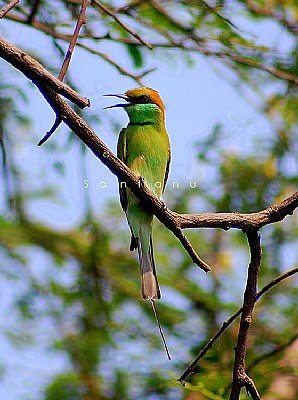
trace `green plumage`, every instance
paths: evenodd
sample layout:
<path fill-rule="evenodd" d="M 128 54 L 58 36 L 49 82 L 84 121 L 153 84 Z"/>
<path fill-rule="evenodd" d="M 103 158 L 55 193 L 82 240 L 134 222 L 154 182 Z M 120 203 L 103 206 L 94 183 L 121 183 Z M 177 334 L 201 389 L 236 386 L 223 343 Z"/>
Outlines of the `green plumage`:
<path fill-rule="evenodd" d="M 147 88 L 139 88 L 126 92 L 126 99 L 130 103 L 123 106 L 128 115 L 130 121 L 127 127 L 121 131 L 118 142 L 117 155 L 136 175 L 142 177 L 149 189 L 159 197 L 162 195 L 167 178 L 170 160 L 170 144 L 164 121 L 164 111 L 163 104 L 157 92 Z M 122 206 L 126 214 L 129 225 L 131 229 L 132 235 L 131 249 L 137 248 L 139 252 L 142 280 L 142 295 L 144 299 L 156 300 L 160 297 L 160 293 L 156 275 L 153 253 L 152 240 L 152 231 L 153 215 L 145 208 L 134 194 L 120 182 L 120 198 Z"/>

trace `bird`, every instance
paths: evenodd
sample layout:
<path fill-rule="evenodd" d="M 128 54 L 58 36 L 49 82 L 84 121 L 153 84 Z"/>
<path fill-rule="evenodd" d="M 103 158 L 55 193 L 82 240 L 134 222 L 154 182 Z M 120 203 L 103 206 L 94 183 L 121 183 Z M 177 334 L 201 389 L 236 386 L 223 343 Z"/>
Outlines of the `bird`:
<path fill-rule="evenodd" d="M 125 100 L 125 103 L 116 104 L 105 108 L 122 107 L 128 115 L 129 119 L 128 125 L 120 131 L 117 147 L 117 157 L 128 166 L 157 197 L 161 198 L 168 178 L 171 158 L 171 151 L 170 140 L 165 125 L 165 109 L 164 104 L 158 92 L 151 88 L 143 86 L 126 91 L 124 94 L 108 94 L 104 96 L 113 96 Z M 158 319 L 154 302 L 162 297 L 157 277 L 153 251 L 152 228 L 154 216 L 129 188 L 123 182 L 119 181 L 119 188 L 120 202 L 126 216 L 131 232 L 130 251 L 137 249 L 139 257 L 141 277 L 141 292 L 143 300 L 150 300 L 169 359 L 170 357 Z"/>

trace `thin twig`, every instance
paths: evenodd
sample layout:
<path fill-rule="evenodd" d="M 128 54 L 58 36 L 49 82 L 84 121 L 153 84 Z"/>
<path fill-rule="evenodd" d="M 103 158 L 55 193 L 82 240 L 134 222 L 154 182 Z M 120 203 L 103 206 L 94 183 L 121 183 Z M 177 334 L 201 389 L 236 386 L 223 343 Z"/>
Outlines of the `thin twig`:
<path fill-rule="evenodd" d="M 132 10 L 137 8 L 144 3 L 148 2 L 146 1 L 148 0 L 133 0 L 135 1 L 131 2 L 130 3 L 123 6 L 121 6 L 118 8 L 117 9 L 117 13 L 125 13 L 127 14 Z"/>
<path fill-rule="evenodd" d="M 257 281 L 262 255 L 260 239 L 260 234 L 256 231 L 250 231 L 246 233 L 251 254 L 251 259 L 248 270 L 248 274 L 246 287 L 244 295 L 243 306 L 243 311 L 242 311 L 237 343 L 235 350 L 235 359 L 233 371 L 233 382 L 230 396 L 230 400 L 238 400 L 242 386 L 246 388 L 247 392 L 251 395 L 254 400 L 259 400 L 260 397 L 253 381 L 250 377 L 248 377 L 245 371 L 245 362 L 248 340 L 248 334 L 252 319 L 252 315 L 255 303 L 257 299 Z"/>
<path fill-rule="evenodd" d="M 239 31 L 241 30 L 231 21 L 228 18 L 224 17 L 216 11 L 216 8 L 209 5 L 206 1 L 202 0 L 200 0 L 200 1 L 206 9 L 207 9 L 217 17 L 222 20 L 226 24 L 231 26 Z"/>
<path fill-rule="evenodd" d="M 129 16 L 139 23 L 142 26 L 146 26 L 153 30 L 157 32 L 164 37 L 171 43 L 173 43 L 173 40 L 167 29 L 150 21 L 145 18 L 142 17 L 142 13 L 141 15 L 139 15 L 132 9 L 133 10 L 128 10 L 124 12 L 124 14 Z M 122 12 L 121 8 L 120 11 L 118 8 L 118 12 Z M 155 47 L 152 43 L 150 44 L 154 47 Z"/>
<path fill-rule="evenodd" d="M 64 78 L 71 60 L 72 55 L 79 35 L 80 30 L 82 26 L 82 25 L 86 23 L 85 15 L 88 3 L 88 0 L 82 0 L 82 3 L 79 16 L 77 22 L 75 29 L 68 48 L 65 58 L 63 62 L 61 70 L 58 77 L 59 80 L 63 81 Z"/>
<path fill-rule="evenodd" d="M 257 301 L 259 300 L 261 296 L 279 283 L 288 278 L 292 276 L 297 273 L 298 273 L 298 267 L 296 267 L 282 274 L 275 278 L 269 283 L 260 290 L 257 294 Z M 242 309 L 241 310 L 242 312 Z"/>
<path fill-rule="evenodd" d="M 126 182 L 128 187 L 132 190 L 135 195 L 141 198 L 152 212 L 170 229 L 179 240 L 194 262 L 195 260 L 198 266 L 202 268 L 202 263 L 206 269 L 210 268 L 206 263 L 202 261 L 185 237 L 183 238 L 173 218 L 163 218 L 165 210 L 164 203 L 158 198 L 145 186 L 140 188 L 139 179 L 127 166 L 118 159 L 98 137 L 91 129 L 88 125 L 75 111 L 71 109 L 65 101 L 56 94 L 53 90 L 46 86 L 38 85 L 39 89 L 54 110 L 77 136 L 91 149 L 95 156 L 99 158 L 120 180 Z M 167 211 L 167 215 L 170 216 L 171 212 Z M 139 194 L 140 190 L 145 196 Z M 152 203 L 155 206 L 152 208 Z M 147 201 L 149 197 L 151 200 Z"/>
<path fill-rule="evenodd" d="M 74 103 L 81 108 L 83 108 L 90 105 L 90 100 L 84 97 L 83 97 L 70 87 L 53 76 L 38 62 L 26 53 L 10 43 L 0 36 L 0 57 L 4 59 L 18 69 L 28 78 L 38 85 L 47 85 Z"/>
<path fill-rule="evenodd" d="M 30 26 L 34 20 L 37 13 L 40 5 L 41 5 L 41 0 L 35 0 L 31 9 L 31 11 L 27 19 L 27 22 Z"/>
<path fill-rule="evenodd" d="M 211 50 L 201 45 L 207 40 L 200 40 L 200 45 L 196 46 L 192 46 L 184 43 L 189 38 L 186 36 L 183 41 L 176 41 L 172 38 L 168 43 L 160 42 L 151 43 L 153 48 L 171 48 L 185 50 L 189 52 L 199 53 L 211 57 L 221 58 L 227 61 L 234 61 L 237 63 L 249 66 L 256 69 L 262 70 L 278 78 L 292 82 L 298 85 L 298 77 L 290 73 L 267 65 L 262 62 L 237 54 L 233 52 Z M 129 38 L 113 37 L 109 35 L 95 36 L 86 35 L 82 37 L 87 39 L 94 38 L 94 40 L 101 40 L 103 39 L 126 44 L 132 44 L 138 46 L 144 45 L 137 40 Z M 33 21 L 31 26 L 52 36 L 64 40 L 69 40 L 71 36 L 54 31 L 46 25 L 38 21 Z M 14 14 L 10 14 L 6 17 L 20 23 L 27 23 L 26 20 L 19 16 Z"/>
<path fill-rule="evenodd" d="M 188 252 L 194 263 L 204 271 L 206 272 L 210 272 L 212 270 L 211 269 L 207 263 L 199 257 L 197 253 L 194 250 L 192 246 L 187 238 L 184 234 L 182 230 L 183 229 L 178 229 L 176 233 L 175 234 L 178 239 L 179 239 L 183 246 Z"/>
<path fill-rule="evenodd" d="M 229 229 L 233 227 L 244 230 L 255 230 L 265 225 L 283 220 L 287 215 L 292 214 L 298 206 L 298 191 L 282 202 L 257 213 L 248 214 L 230 213 L 186 214 L 179 214 L 172 211 L 165 207 L 163 202 L 154 195 L 146 186 L 140 188 L 139 181 L 139 177 L 135 176 L 126 165 L 121 162 L 96 135 L 82 118 L 71 109 L 68 105 L 55 91 L 62 92 L 69 97 L 73 101 L 73 97 L 69 95 L 69 91 L 75 94 L 77 98 L 82 99 L 79 95 L 63 83 L 55 78 L 38 63 L 26 54 L 0 37 L 0 57 L 5 59 L 21 71 L 26 76 L 35 83 L 55 112 L 70 128 L 112 172 L 121 180 L 127 183 L 127 185 L 133 192 L 164 225 L 179 239 L 192 259 L 194 259 L 194 250 L 188 242 L 185 248 L 185 238 L 181 236 L 180 230 L 187 228 L 196 228 L 201 227 Z"/>
<path fill-rule="evenodd" d="M 256 14 L 271 17 L 278 21 L 286 28 L 291 32 L 297 35 L 298 33 L 298 24 L 296 24 L 293 19 L 293 21 L 289 21 L 283 14 L 279 12 L 274 10 L 274 7 L 273 2 L 271 8 L 270 5 L 266 6 L 263 7 L 258 5 L 254 2 L 249 0 L 244 0 L 244 2 L 250 11 L 254 12 Z M 269 4 L 271 3 L 266 3 Z"/>
<path fill-rule="evenodd" d="M 13 0 L 11 1 L 5 6 L 0 10 L 0 19 L 1 19 L 13 8 L 21 1 L 19 0 Z"/>
<path fill-rule="evenodd" d="M 42 139 L 38 142 L 38 146 L 40 146 L 46 142 L 51 136 L 60 125 L 62 123 L 62 119 L 57 115 L 54 123 L 52 127 L 51 128 Z"/>
<path fill-rule="evenodd" d="M 154 71 L 156 68 L 151 68 L 148 70 L 146 70 L 139 74 L 134 74 L 128 71 L 114 60 L 107 54 L 100 51 L 96 50 L 85 44 L 77 41 L 77 46 L 82 48 L 92 54 L 96 55 L 100 57 L 118 70 L 121 74 L 129 77 L 140 85 L 142 85 L 141 79 L 146 75 Z M 61 33 L 54 30 L 48 26 L 39 21 L 33 21 L 31 26 L 54 38 L 60 39 L 66 41 L 71 41 L 71 35 Z M 14 16 L 9 16 L 11 20 L 21 23 L 26 23 L 26 20 L 21 17 L 17 15 L 12 15 Z M 99 36 L 96 40 L 106 39 L 108 36 Z M 82 37 L 85 38 L 90 38 L 90 35 L 87 34 Z M 129 44 L 129 39 L 127 39 L 127 40 Z"/>
<path fill-rule="evenodd" d="M 109 8 L 101 2 L 98 0 L 92 0 L 92 3 L 98 8 L 99 8 L 114 19 L 114 20 L 128 32 L 133 36 L 141 43 L 150 49 L 152 49 L 153 48 L 151 44 L 144 40 L 141 36 L 125 23 Z"/>
<path fill-rule="evenodd" d="M 178 380 L 180 383 L 184 384 L 185 380 L 187 379 L 189 375 L 193 373 L 195 368 L 199 362 L 205 355 L 213 345 L 226 330 L 236 319 L 240 315 L 243 310 L 243 306 L 232 315 L 228 319 L 224 321 L 221 327 L 213 336 L 200 352 L 197 356 L 189 366 L 183 373 Z M 256 297 L 257 301 L 268 291 L 275 286 L 284 280 L 292 276 L 298 272 L 298 267 L 296 267 L 275 278 L 266 285 L 258 292 Z"/>
<path fill-rule="evenodd" d="M 192 30 L 192 28 L 184 25 L 176 18 L 171 15 L 167 11 L 163 6 L 162 8 L 162 3 L 154 0 L 150 0 L 150 5 L 161 15 L 166 19 L 167 19 L 170 24 L 174 26 L 182 32 L 189 34 Z"/>
<path fill-rule="evenodd" d="M 292 74 L 278 69 L 273 67 L 268 66 L 258 61 L 234 54 L 232 55 L 228 55 L 228 58 L 230 58 L 234 60 L 239 63 L 247 65 L 252 67 L 258 69 L 265 71 L 274 76 L 291 81 L 297 85 L 298 85 L 298 77 Z"/>

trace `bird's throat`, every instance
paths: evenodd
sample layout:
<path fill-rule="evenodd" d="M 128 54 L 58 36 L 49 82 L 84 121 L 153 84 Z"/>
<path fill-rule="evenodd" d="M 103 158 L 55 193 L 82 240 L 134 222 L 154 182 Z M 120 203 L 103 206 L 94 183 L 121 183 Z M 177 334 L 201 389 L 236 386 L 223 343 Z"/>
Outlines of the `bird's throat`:
<path fill-rule="evenodd" d="M 163 113 L 156 104 L 135 104 L 124 108 L 129 117 L 129 125 L 134 126 L 139 126 L 154 125 L 158 125 L 163 122 Z"/>

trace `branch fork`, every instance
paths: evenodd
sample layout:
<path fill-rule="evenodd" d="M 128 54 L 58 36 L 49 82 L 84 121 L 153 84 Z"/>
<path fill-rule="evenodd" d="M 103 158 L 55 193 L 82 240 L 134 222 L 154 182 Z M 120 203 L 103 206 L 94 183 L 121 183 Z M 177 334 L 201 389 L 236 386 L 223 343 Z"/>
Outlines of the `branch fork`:
<path fill-rule="evenodd" d="M 28 78 L 33 81 L 56 114 L 56 121 L 45 137 L 40 141 L 39 145 L 49 138 L 52 134 L 63 121 L 110 170 L 119 180 L 124 181 L 133 192 L 179 240 L 193 261 L 206 272 L 210 271 L 210 267 L 199 257 L 182 231 L 187 228 L 216 228 L 227 229 L 234 228 L 243 230 L 247 237 L 251 255 L 246 286 L 242 308 L 235 315 L 241 314 L 241 319 L 236 349 L 233 376 L 233 382 L 230 400 L 238 400 L 241 388 L 245 387 L 254 400 L 260 399 L 259 395 L 252 380 L 245 372 L 245 360 L 249 330 L 255 303 L 264 292 L 283 279 L 279 277 L 257 294 L 257 281 L 262 255 L 259 231 L 263 226 L 283 220 L 287 215 L 291 215 L 298 206 L 298 191 L 291 196 L 279 203 L 271 206 L 264 210 L 250 214 L 230 213 L 178 214 L 168 209 L 163 201 L 155 196 L 145 185 L 140 185 L 140 179 L 131 172 L 127 166 L 118 159 L 92 130 L 86 122 L 61 98 L 60 93 L 80 107 L 83 108 L 90 105 L 89 100 L 81 96 L 68 86 L 54 77 L 37 62 L 28 55 L 0 37 L 0 56 L 22 72 Z M 206 347 L 179 380 L 181 382 L 192 372 L 198 361 L 208 350 Z M 223 324 L 223 328 L 208 343 L 208 349 L 227 327 L 236 317 L 233 316 Z"/>

